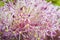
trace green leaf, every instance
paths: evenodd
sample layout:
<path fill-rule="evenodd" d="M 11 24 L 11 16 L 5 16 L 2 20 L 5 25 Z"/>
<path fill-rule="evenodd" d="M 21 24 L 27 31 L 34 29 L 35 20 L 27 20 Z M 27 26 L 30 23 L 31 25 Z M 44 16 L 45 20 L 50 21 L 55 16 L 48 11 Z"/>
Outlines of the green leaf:
<path fill-rule="evenodd" d="M 52 0 L 47 0 L 45 1 L 50 2 Z"/>
<path fill-rule="evenodd" d="M 15 0 L 5 0 L 8 2 L 13 2 Z"/>
<path fill-rule="evenodd" d="M 0 1 L 0 7 L 4 6 L 5 3 L 2 1 Z"/>
<path fill-rule="evenodd" d="M 1 1 L 3 0 L 0 0 Z"/>
<path fill-rule="evenodd" d="M 45 0 L 48 2 L 52 2 L 53 5 L 60 6 L 60 0 Z"/>
<path fill-rule="evenodd" d="M 59 6 L 60 6 L 60 0 L 59 1 L 58 0 L 56 4 Z"/>

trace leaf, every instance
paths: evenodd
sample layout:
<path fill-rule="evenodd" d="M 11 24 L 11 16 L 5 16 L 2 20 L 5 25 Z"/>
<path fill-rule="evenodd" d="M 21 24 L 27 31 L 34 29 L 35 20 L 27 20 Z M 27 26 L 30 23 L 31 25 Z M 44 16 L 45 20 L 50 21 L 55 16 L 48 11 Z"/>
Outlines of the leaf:
<path fill-rule="evenodd" d="M 59 1 L 58 0 L 56 4 L 59 6 L 60 6 L 60 0 Z"/>
<path fill-rule="evenodd" d="M 45 0 L 48 2 L 52 2 L 53 5 L 60 6 L 60 0 Z"/>
<path fill-rule="evenodd" d="M 6 2 L 13 2 L 15 0 L 6 0 Z"/>
<path fill-rule="evenodd" d="M 0 7 L 4 6 L 6 4 L 2 1 L 0 1 Z"/>
<path fill-rule="evenodd" d="M 1 1 L 3 0 L 0 0 Z"/>
<path fill-rule="evenodd" d="M 53 1 L 51 0 L 45 0 L 48 2 Z"/>

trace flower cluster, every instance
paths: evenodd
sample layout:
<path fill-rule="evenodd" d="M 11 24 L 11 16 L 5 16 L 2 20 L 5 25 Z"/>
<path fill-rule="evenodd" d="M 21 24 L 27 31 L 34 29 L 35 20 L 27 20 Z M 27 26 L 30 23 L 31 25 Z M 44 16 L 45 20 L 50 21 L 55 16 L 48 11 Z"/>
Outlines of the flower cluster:
<path fill-rule="evenodd" d="M 60 10 L 59 6 L 57 6 L 51 5 L 53 4 L 49 2 L 48 4 L 45 0 L 15 0 L 12 2 L 8 1 L 7 3 L 5 0 L 2 1 L 6 4 L 2 7 L 0 7 L 0 39 L 3 40 L 59 40 L 60 39 L 59 35 L 60 36 L 59 32 L 60 34 Z"/>

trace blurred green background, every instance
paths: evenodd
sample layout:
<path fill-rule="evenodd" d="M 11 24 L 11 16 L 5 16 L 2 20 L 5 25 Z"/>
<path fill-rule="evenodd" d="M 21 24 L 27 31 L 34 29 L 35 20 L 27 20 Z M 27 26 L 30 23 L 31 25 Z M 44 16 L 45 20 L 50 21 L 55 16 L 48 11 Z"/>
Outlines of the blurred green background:
<path fill-rule="evenodd" d="M 13 2 L 15 0 L 6 0 L 4 3 L 3 0 L 0 0 L 0 7 L 4 6 L 6 1 L 8 3 L 9 2 Z"/>
<path fill-rule="evenodd" d="M 60 0 L 46 0 L 47 2 L 51 2 L 53 5 L 60 6 Z"/>

